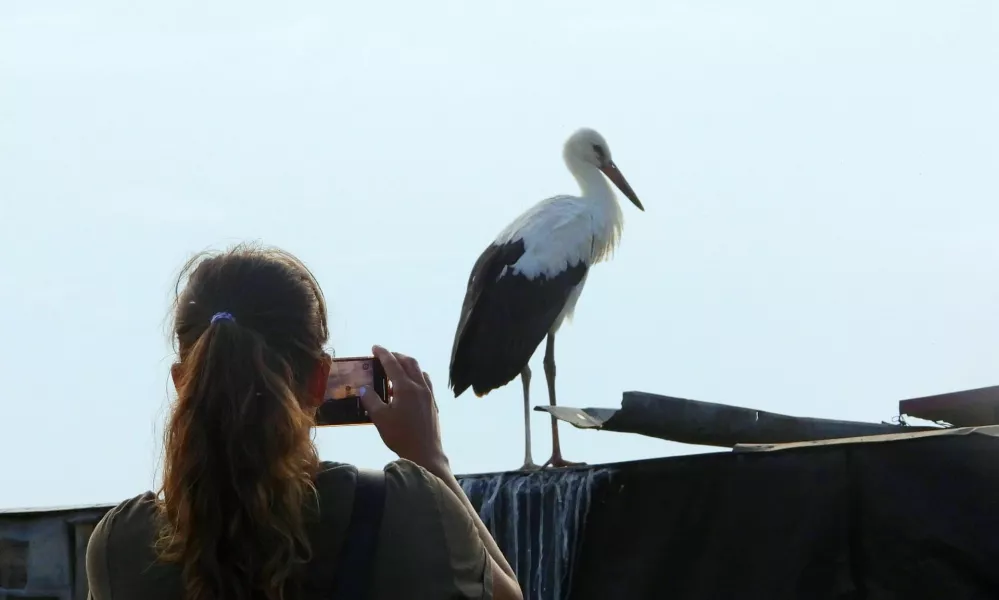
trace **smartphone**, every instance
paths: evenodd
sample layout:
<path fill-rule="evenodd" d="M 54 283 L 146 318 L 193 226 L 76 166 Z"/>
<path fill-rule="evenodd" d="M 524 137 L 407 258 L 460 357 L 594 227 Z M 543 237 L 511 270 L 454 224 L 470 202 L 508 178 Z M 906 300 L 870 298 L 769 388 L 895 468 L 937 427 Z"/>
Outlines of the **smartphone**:
<path fill-rule="evenodd" d="M 338 426 L 371 424 L 371 419 L 360 402 L 359 389 L 365 387 L 378 393 L 382 399 L 388 398 L 388 385 L 384 370 L 377 359 L 372 357 L 333 358 L 324 400 L 316 413 L 316 426 Z"/>

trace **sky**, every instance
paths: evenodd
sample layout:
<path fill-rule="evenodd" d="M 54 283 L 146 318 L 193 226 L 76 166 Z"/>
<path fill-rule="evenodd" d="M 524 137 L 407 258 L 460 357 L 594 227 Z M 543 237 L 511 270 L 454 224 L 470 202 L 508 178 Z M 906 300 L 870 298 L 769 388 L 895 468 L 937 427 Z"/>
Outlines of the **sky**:
<path fill-rule="evenodd" d="M 561 161 L 561 144 L 579 126 L 598 129 L 647 210 L 643 214 L 625 201 L 623 241 L 612 261 L 593 268 L 573 320 L 557 336 L 559 405 L 617 408 L 624 390 L 640 390 L 804 416 L 880 421 L 895 418 L 900 399 L 999 384 L 999 201 L 999 9 L 992 0 L 845 0 L 835 3 L 765 0 L 422 2 L 166 2 L 5 0 L 0 6 L 0 256 L 0 455 L 3 461 L 0 508 L 114 502 L 158 486 L 162 428 L 172 395 L 168 310 L 178 269 L 192 253 L 252 239 L 292 251 L 312 268 L 330 301 L 331 345 L 339 356 L 367 354 L 373 342 L 417 357 L 436 383 L 445 447 L 458 474 L 516 469 L 524 457 L 521 389 L 517 381 L 483 398 L 446 392 L 448 359 L 469 270 L 478 254 L 509 221 L 539 199 L 579 190 Z M 633 436 L 560 427 L 565 458 L 595 463 L 718 450 Z M 321 457 L 375 468 L 395 458 L 370 426 L 316 431 Z M 532 420 L 535 461 L 544 462 L 551 450 L 547 417 L 537 412 Z M 533 385 L 534 405 L 547 402 L 542 376 Z M 542 350 L 531 363 L 540 376 Z"/>

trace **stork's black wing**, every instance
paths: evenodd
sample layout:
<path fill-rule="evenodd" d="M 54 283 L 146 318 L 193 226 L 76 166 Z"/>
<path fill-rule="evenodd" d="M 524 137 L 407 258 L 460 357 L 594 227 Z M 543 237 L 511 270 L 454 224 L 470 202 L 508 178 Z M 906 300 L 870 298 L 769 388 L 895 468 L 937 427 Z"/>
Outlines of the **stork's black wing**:
<path fill-rule="evenodd" d="M 510 382 L 520 373 L 554 324 L 572 291 L 585 277 L 588 267 L 582 261 L 553 276 L 538 275 L 532 279 L 513 271 L 512 267 L 525 252 L 524 240 L 520 239 L 508 243 L 490 245 L 478 258 L 471 272 L 450 358 L 449 384 L 457 397 L 471 386 L 475 394 L 481 396 Z"/>

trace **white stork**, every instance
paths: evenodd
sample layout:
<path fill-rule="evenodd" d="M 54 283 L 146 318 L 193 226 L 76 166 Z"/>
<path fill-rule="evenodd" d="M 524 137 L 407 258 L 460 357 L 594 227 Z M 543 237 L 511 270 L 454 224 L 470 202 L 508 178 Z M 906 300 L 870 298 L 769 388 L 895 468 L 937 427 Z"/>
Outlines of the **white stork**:
<path fill-rule="evenodd" d="M 586 127 L 573 133 L 564 144 L 563 159 L 582 190 L 582 196 L 559 195 L 540 201 L 509 224 L 477 259 L 471 271 L 451 354 L 449 384 L 457 398 L 470 386 L 479 398 L 521 376 L 523 388 L 525 433 L 525 460 L 522 471 L 540 468 L 532 461 L 530 425 L 530 358 L 547 335 L 544 365 L 550 405 L 556 406 L 554 345 L 555 335 L 564 320 L 571 316 L 591 266 L 610 257 L 619 240 L 623 224 L 622 210 L 604 174 L 641 210 L 645 209 L 612 159 L 608 144 L 599 133 Z M 576 465 L 561 457 L 557 420 L 552 416 L 552 456 L 543 466 L 562 467 Z"/>

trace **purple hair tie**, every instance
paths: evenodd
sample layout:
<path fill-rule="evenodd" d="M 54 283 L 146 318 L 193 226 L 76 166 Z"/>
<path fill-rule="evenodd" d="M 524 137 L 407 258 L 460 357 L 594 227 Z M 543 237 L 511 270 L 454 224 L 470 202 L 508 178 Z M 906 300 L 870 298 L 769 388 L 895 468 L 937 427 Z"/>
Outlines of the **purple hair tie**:
<path fill-rule="evenodd" d="M 227 312 L 218 312 L 213 315 L 210 322 L 212 324 L 219 320 L 227 320 L 235 322 L 235 320 L 232 314 Z"/>

